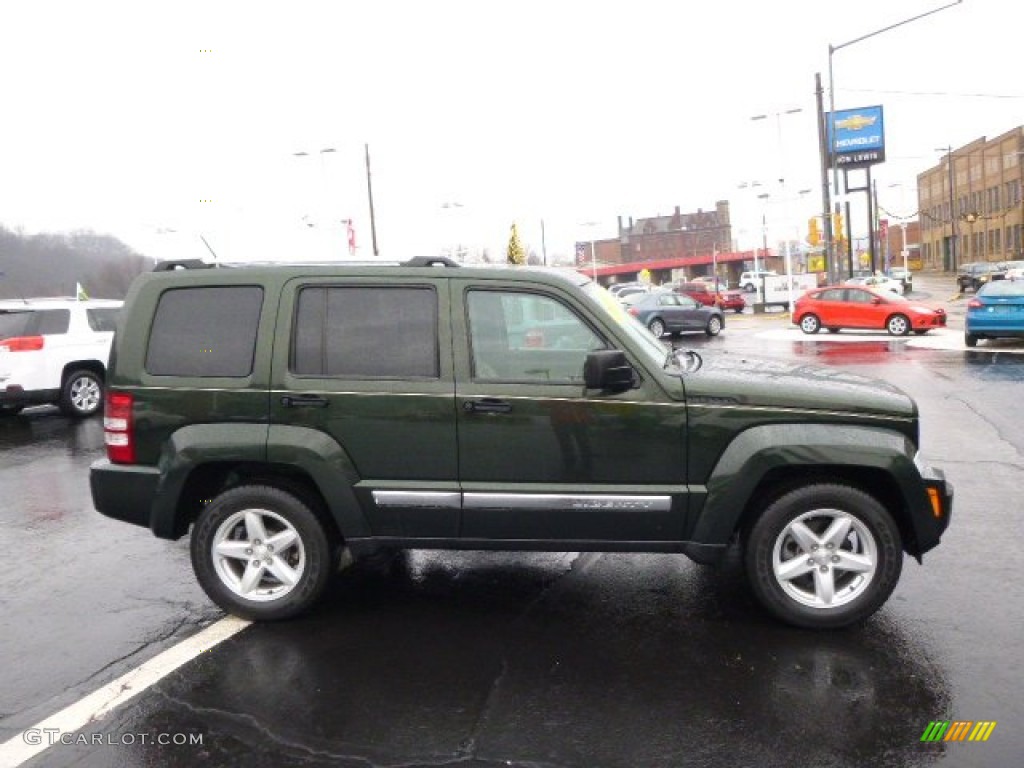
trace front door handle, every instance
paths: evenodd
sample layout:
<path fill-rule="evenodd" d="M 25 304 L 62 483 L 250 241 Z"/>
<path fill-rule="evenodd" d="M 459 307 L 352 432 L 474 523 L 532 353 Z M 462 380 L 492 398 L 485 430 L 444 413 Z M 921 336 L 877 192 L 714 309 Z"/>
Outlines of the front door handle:
<path fill-rule="evenodd" d="M 482 398 L 477 400 L 469 400 L 465 401 L 463 407 L 466 412 L 470 413 L 474 412 L 481 413 L 508 413 L 512 409 L 511 404 L 506 401 L 495 398 Z"/>
<path fill-rule="evenodd" d="M 329 402 L 326 397 L 315 395 L 285 395 L 281 397 L 281 404 L 285 407 L 305 407 L 324 408 L 328 406 Z"/>

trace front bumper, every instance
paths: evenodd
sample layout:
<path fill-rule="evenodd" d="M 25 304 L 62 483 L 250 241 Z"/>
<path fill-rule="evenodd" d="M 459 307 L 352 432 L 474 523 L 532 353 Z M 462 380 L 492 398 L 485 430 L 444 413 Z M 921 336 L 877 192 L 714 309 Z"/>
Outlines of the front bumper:
<path fill-rule="evenodd" d="M 938 545 L 942 535 L 950 524 L 953 509 L 954 487 L 945 477 L 943 470 L 919 464 L 919 468 L 926 492 L 929 496 L 929 506 L 930 514 L 925 522 L 920 516 L 915 526 L 916 542 L 914 554 L 918 557 Z M 931 497 L 933 493 L 937 496 L 938 510 L 935 510 Z"/>

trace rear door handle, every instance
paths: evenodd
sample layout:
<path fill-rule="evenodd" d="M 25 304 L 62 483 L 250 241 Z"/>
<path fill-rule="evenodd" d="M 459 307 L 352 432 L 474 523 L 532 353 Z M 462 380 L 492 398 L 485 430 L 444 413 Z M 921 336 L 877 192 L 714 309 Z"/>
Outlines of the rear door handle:
<path fill-rule="evenodd" d="M 511 404 L 506 401 L 495 398 L 483 398 L 478 400 L 469 400 L 465 401 L 463 407 L 466 412 L 489 413 L 508 413 L 512 409 Z"/>
<path fill-rule="evenodd" d="M 305 407 L 324 408 L 328 406 L 329 402 L 326 397 L 315 395 L 285 395 L 281 397 L 281 404 L 285 407 Z"/>

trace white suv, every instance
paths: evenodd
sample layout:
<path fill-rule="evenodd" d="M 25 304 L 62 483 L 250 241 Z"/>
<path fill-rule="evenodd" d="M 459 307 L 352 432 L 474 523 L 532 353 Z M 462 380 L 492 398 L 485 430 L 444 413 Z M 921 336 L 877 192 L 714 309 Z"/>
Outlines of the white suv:
<path fill-rule="evenodd" d="M 747 292 L 754 292 L 760 284 L 763 277 L 777 275 L 776 271 L 756 270 L 758 271 L 742 272 L 738 286 Z"/>
<path fill-rule="evenodd" d="M 16 414 L 26 406 L 55 403 L 68 415 L 82 417 L 96 413 L 101 408 L 108 359 L 117 318 L 122 302 L 110 300 L 80 300 L 61 298 L 0 300 L 0 415 Z"/>

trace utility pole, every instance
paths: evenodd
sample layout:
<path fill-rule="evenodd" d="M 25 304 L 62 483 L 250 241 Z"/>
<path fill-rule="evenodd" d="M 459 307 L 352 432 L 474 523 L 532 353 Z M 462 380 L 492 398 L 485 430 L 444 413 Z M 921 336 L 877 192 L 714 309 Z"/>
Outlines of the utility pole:
<path fill-rule="evenodd" d="M 835 281 L 834 275 L 838 273 L 837 265 L 838 255 L 835 249 L 831 218 L 831 197 L 829 179 L 829 151 L 823 102 L 823 90 L 820 73 L 815 74 L 815 89 L 816 99 L 822 193 L 822 220 L 825 245 L 827 282 L 831 283 Z"/>
<path fill-rule="evenodd" d="M 370 157 L 368 143 L 364 144 L 365 154 L 366 173 L 370 222 L 373 253 L 376 258 L 379 254 L 375 220 L 370 164 Z"/>

